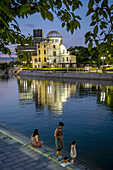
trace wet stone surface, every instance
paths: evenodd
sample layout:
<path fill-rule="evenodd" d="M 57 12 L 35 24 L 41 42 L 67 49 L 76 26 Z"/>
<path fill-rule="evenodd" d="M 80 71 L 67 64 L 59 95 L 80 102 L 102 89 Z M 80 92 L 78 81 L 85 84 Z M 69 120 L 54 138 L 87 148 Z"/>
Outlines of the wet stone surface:
<path fill-rule="evenodd" d="M 45 146 L 44 146 L 41 148 L 35 148 L 31 147 L 30 142 L 28 138 L 9 129 L 10 130 L 6 129 L 4 131 L 4 127 L 0 127 L 0 169 L 3 170 L 45 170 L 62 170 L 69 169 L 82 170 L 86 170 L 90 169 L 86 167 L 77 162 L 76 163 L 75 165 L 71 165 L 71 164 L 64 168 L 59 164 L 62 163 L 62 159 L 61 162 L 56 161 L 56 151 L 55 151 L 52 149 Z M 50 153 L 49 157 L 45 154 Z"/>

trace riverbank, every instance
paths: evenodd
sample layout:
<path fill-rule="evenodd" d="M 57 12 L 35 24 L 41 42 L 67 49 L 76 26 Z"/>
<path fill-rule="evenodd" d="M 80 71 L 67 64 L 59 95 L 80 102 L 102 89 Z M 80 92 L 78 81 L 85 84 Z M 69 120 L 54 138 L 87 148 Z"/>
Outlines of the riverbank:
<path fill-rule="evenodd" d="M 44 146 L 41 148 L 33 148 L 30 143 L 30 139 L 10 129 L 5 127 L 4 125 L 0 125 L 0 166 L 2 169 L 6 169 L 11 170 L 9 169 L 24 170 L 37 170 L 41 169 L 50 170 L 64 170 L 68 169 L 70 170 L 74 169 L 79 170 L 84 170 L 91 169 L 88 167 L 87 169 L 84 165 L 77 162 L 76 163 L 75 165 L 71 165 L 71 164 L 65 167 L 65 168 L 60 165 L 63 162 L 56 161 L 56 152 L 52 149 L 48 147 Z"/>
<path fill-rule="evenodd" d="M 45 77 L 54 78 L 58 78 L 73 79 L 77 79 L 92 80 L 102 80 L 113 81 L 113 73 L 75 73 L 77 72 L 71 73 L 49 73 L 33 72 L 21 71 L 17 74 L 20 76 L 24 76 L 37 77 Z"/>

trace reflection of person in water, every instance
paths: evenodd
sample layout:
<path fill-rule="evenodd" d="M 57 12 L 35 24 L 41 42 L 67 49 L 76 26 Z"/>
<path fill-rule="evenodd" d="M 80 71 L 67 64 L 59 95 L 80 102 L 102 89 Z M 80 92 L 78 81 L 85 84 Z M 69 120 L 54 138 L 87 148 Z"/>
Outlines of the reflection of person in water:
<path fill-rule="evenodd" d="M 40 147 L 39 148 L 43 145 L 43 142 L 38 140 L 39 132 L 38 134 L 38 129 L 35 129 L 31 137 L 31 142 L 32 146 L 36 147 Z"/>
<path fill-rule="evenodd" d="M 62 156 L 61 155 L 62 150 L 63 146 L 63 133 L 62 129 L 64 125 L 62 122 L 59 122 L 58 127 L 55 131 L 54 135 L 55 137 L 55 142 L 57 150 L 57 156 L 58 160 L 60 160 Z"/>

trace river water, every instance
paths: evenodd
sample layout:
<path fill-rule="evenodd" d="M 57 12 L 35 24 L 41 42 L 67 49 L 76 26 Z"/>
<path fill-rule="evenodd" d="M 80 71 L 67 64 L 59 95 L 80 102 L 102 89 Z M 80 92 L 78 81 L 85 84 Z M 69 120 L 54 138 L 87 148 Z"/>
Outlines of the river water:
<path fill-rule="evenodd" d="M 87 81 L 77 82 L 59 80 L 45 80 L 15 77 L 13 77 L 9 79 L 0 79 L 0 123 L 4 124 L 8 127 L 29 137 L 29 139 L 34 129 L 37 128 L 39 129 L 39 138 L 45 142 L 43 143 L 55 149 L 54 138 L 54 131 L 57 126 L 59 121 L 62 121 L 64 124 L 63 133 L 64 131 L 64 151 L 69 155 L 71 143 L 75 139 L 77 143 L 77 148 L 78 158 L 95 167 L 95 169 L 109 170 L 113 169 L 113 104 L 113 87 L 112 83 L 107 82 L 107 84 L 95 82 L 93 84 Z"/>

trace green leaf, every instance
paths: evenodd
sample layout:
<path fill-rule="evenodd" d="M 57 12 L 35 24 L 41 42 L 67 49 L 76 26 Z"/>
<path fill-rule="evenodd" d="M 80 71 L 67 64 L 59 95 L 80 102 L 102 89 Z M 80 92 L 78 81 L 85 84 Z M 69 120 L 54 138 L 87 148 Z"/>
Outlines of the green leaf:
<path fill-rule="evenodd" d="M 93 44 L 91 40 L 88 45 L 88 50 L 91 51 L 92 50 L 92 46 Z"/>
<path fill-rule="evenodd" d="M 20 10 L 20 16 L 24 15 L 22 14 L 26 14 L 26 13 L 30 7 L 30 4 L 28 3 L 27 2 L 24 6 L 23 4 Z"/>
<path fill-rule="evenodd" d="M 94 12 L 93 8 L 91 8 L 87 11 L 86 16 L 90 15 L 90 13 Z"/>
<path fill-rule="evenodd" d="M 92 26 L 93 26 L 97 23 L 95 22 L 93 22 L 89 25 Z"/>
<path fill-rule="evenodd" d="M 57 3 L 57 7 L 59 10 L 62 6 L 62 4 L 61 0 L 59 0 L 55 2 Z"/>
<path fill-rule="evenodd" d="M 11 24 L 14 28 L 15 29 L 20 32 L 20 30 L 18 26 L 14 24 Z"/>
<path fill-rule="evenodd" d="M 110 45 L 112 41 L 112 35 L 108 35 L 107 38 L 107 44 Z"/>
<path fill-rule="evenodd" d="M 107 14 L 103 9 L 102 12 L 103 16 L 107 19 Z"/>
<path fill-rule="evenodd" d="M 88 38 L 85 38 L 85 44 L 87 44 L 88 40 L 89 42 L 90 37 L 86 37 Z"/>
<path fill-rule="evenodd" d="M 80 26 L 81 27 L 79 22 L 76 20 L 76 24 L 78 28 L 79 27 L 80 30 Z"/>
<path fill-rule="evenodd" d="M 103 26 L 101 24 L 100 27 L 101 31 L 103 28 Z"/>
<path fill-rule="evenodd" d="M 91 32 L 90 31 L 85 34 L 85 38 L 86 38 L 91 35 Z"/>
<path fill-rule="evenodd" d="M 47 17 L 50 21 L 54 21 L 52 20 L 54 19 L 52 13 L 48 11 L 47 13 Z"/>
<path fill-rule="evenodd" d="M 101 21 L 101 22 L 102 28 L 107 28 L 106 24 L 107 26 L 107 23 L 103 21 Z"/>
<path fill-rule="evenodd" d="M 49 0 L 49 3 L 52 10 L 53 10 L 53 1 L 51 0 Z"/>
<path fill-rule="evenodd" d="M 101 3 L 101 7 L 106 7 L 108 4 L 108 0 L 103 0 L 102 5 Z"/>
<path fill-rule="evenodd" d="M 9 27 L 9 25 L 0 15 L 0 20 L 1 20 L 7 29 Z"/>
<path fill-rule="evenodd" d="M 71 34 L 73 34 L 74 30 L 74 28 L 72 24 L 70 28 Z"/>
<path fill-rule="evenodd" d="M 62 12 L 62 10 L 60 11 L 58 11 L 57 16 L 61 16 Z"/>
<path fill-rule="evenodd" d="M 85 44 L 90 40 L 91 32 L 87 32 L 85 35 Z"/>
<path fill-rule="evenodd" d="M 99 44 L 98 45 L 98 40 L 95 40 L 96 45 L 98 46 Z"/>
<path fill-rule="evenodd" d="M 68 21 L 66 25 L 66 30 L 69 31 L 70 29 L 70 23 Z"/>
<path fill-rule="evenodd" d="M 63 22 L 62 25 L 63 28 L 65 26 L 65 22 Z"/>
<path fill-rule="evenodd" d="M 88 7 L 89 9 L 93 7 L 92 6 L 94 5 L 94 0 L 89 0 Z"/>
<path fill-rule="evenodd" d="M 74 17 L 80 20 L 82 20 L 80 16 L 77 15 Z"/>
<path fill-rule="evenodd" d="M 110 8 L 113 9 L 113 3 Z"/>
<path fill-rule="evenodd" d="M 44 9 L 41 5 L 39 10 L 41 15 L 44 20 L 45 20 L 45 19 L 47 16 L 45 9 Z"/>
<path fill-rule="evenodd" d="M 100 34 L 100 36 L 104 33 L 103 30 Z"/>
<path fill-rule="evenodd" d="M 96 25 L 93 30 L 95 36 L 98 32 L 98 25 Z"/>
<path fill-rule="evenodd" d="M 73 3 L 72 7 L 72 11 L 75 11 L 75 9 L 79 8 L 79 5 L 76 3 L 77 4 Z"/>
<path fill-rule="evenodd" d="M 83 6 L 82 2 L 78 0 L 79 5 L 83 7 Z"/>

